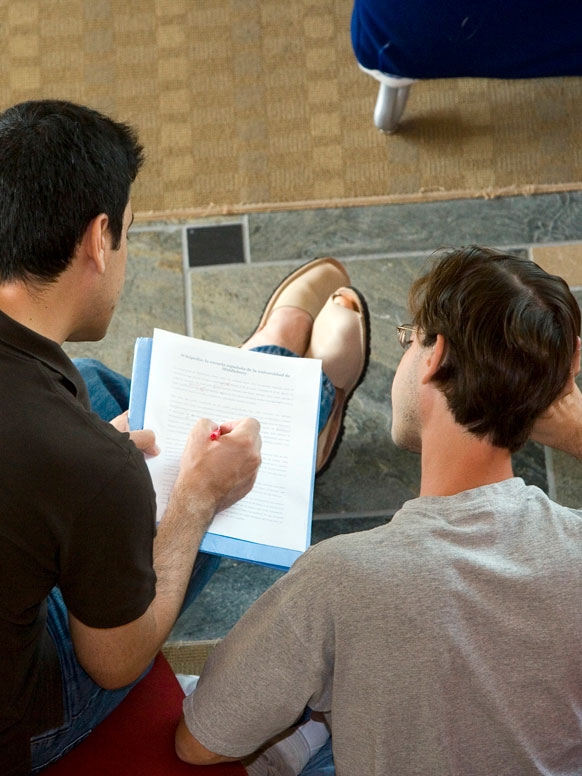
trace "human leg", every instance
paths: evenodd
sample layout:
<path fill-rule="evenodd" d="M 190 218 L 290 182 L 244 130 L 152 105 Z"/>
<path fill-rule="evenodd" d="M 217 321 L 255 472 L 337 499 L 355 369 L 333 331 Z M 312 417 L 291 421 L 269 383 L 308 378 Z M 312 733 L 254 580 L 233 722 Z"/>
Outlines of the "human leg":
<path fill-rule="evenodd" d="M 32 773 L 35 773 L 60 758 L 79 743 L 107 716 L 112 712 L 127 695 L 136 682 L 117 690 L 105 690 L 95 683 L 83 669 L 76 658 L 70 635 L 67 610 L 60 591 L 55 587 L 48 598 L 47 628 L 58 652 L 62 675 L 64 720 L 61 726 L 34 736 L 31 740 Z"/>
<path fill-rule="evenodd" d="M 309 761 L 299 776 L 335 776 L 335 769 L 332 748 L 332 739 L 330 738 L 324 745 Z"/>
<path fill-rule="evenodd" d="M 242 344 L 241 348 L 270 354 L 297 357 L 304 357 L 309 345 L 314 321 L 329 297 L 340 285 L 349 281 L 349 276 L 342 264 L 331 258 L 318 258 L 303 265 L 288 275 L 275 289 L 267 302 L 256 329 L 246 341 Z M 324 371 L 321 390 L 318 434 L 325 427 L 334 401 L 335 389 Z"/>
<path fill-rule="evenodd" d="M 284 346 L 295 355 L 303 357 L 309 345 L 313 320 L 310 314 L 303 309 L 291 306 L 276 307 L 261 329 L 257 329 L 243 344 L 240 348 L 254 350 L 264 346 L 277 345 Z"/>
<path fill-rule="evenodd" d="M 242 761 L 248 776 L 297 776 L 308 773 L 312 776 L 331 776 L 335 773 L 331 756 L 330 735 L 329 729 L 323 715 L 312 713 L 306 720 L 293 729 L 278 737 L 257 754 Z M 318 756 L 323 748 L 330 753 L 324 756 Z"/>
<path fill-rule="evenodd" d="M 350 285 L 349 276 L 344 266 L 336 260 L 330 257 L 313 259 L 304 264 L 284 278 L 274 290 L 267 302 L 256 329 L 242 346 L 249 348 L 266 344 L 285 344 L 300 356 L 304 355 L 305 347 L 298 346 L 294 348 L 293 344 L 277 342 L 269 336 L 259 341 L 261 334 L 268 324 L 272 325 L 276 320 L 275 311 L 280 308 L 295 308 L 305 312 L 312 323 L 329 297 L 337 288 Z"/>
<path fill-rule="evenodd" d="M 318 472 L 322 473 L 333 459 L 338 449 L 342 438 L 347 407 L 353 393 L 363 380 L 368 367 L 370 352 L 370 323 L 367 305 L 361 293 L 352 287 L 343 287 L 338 289 L 331 295 L 313 323 L 310 343 L 304 357 L 321 359 L 323 371 L 327 374 L 335 389 L 334 400 L 326 426 L 319 435 L 316 465 Z"/>
<path fill-rule="evenodd" d="M 87 385 L 92 409 L 104 420 L 109 421 L 126 411 L 129 406 L 130 387 L 131 383 L 130 379 L 112 370 L 94 358 L 79 358 L 72 360 Z"/>
<path fill-rule="evenodd" d="M 361 293 L 349 285 L 349 277 L 343 267 L 334 259 L 317 259 L 304 265 L 290 275 L 274 290 L 256 329 L 241 347 L 266 352 L 278 352 L 270 348 L 274 345 L 293 352 L 282 354 L 321 359 L 324 377 L 322 391 L 316 463 L 316 471 L 319 475 L 327 468 L 338 450 L 343 433 L 345 415 L 349 401 L 354 391 L 364 378 L 368 367 L 370 350 L 370 325 L 367 305 Z M 346 280 L 340 286 L 336 285 L 342 277 Z"/>
<path fill-rule="evenodd" d="M 115 690 L 105 690 L 95 683 L 83 669 L 76 658 L 70 634 L 67 610 L 59 589 L 55 587 L 48 598 L 47 628 L 58 652 L 62 678 L 64 719 L 62 725 L 35 736 L 31 739 L 32 772 L 35 773 L 60 758 L 77 745 L 102 721 L 117 707 L 130 691 L 149 671 L 149 667 L 136 681 L 125 687 Z M 182 612 L 192 603 L 204 587 L 220 563 L 220 557 L 198 553 L 182 608 Z"/>

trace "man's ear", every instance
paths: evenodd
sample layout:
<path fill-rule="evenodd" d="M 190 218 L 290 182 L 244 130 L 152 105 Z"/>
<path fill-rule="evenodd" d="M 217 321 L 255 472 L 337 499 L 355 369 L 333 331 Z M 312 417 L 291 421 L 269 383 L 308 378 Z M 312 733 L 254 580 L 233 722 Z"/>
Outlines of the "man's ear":
<path fill-rule="evenodd" d="M 438 334 L 435 342 L 432 347 L 426 349 L 428 354 L 423 354 L 425 368 L 422 378 L 422 383 L 426 384 L 431 382 L 443 362 L 446 355 L 446 341 L 442 335 Z"/>
<path fill-rule="evenodd" d="M 81 241 L 84 252 L 87 258 L 94 263 L 96 269 L 99 274 L 104 274 L 106 267 L 107 245 L 110 238 L 108 229 L 109 225 L 109 220 L 107 214 L 103 213 L 94 218 L 88 225 Z"/>

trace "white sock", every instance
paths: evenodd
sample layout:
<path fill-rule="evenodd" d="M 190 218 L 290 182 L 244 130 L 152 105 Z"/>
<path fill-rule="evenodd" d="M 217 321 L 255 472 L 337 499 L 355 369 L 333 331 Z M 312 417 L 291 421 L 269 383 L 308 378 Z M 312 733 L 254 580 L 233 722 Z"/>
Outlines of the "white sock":
<path fill-rule="evenodd" d="M 322 720 L 311 718 L 289 734 L 269 746 L 253 759 L 244 762 L 248 776 L 298 776 L 310 760 L 326 743 L 330 734 L 326 723 Z"/>
<path fill-rule="evenodd" d="M 323 716 L 314 713 L 310 719 L 301 725 L 297 729 L 305 738 L 309 747 L 310 753 L 310 758 L 314 756 L 325 744 L 330 736 L 329 728 Z"/>

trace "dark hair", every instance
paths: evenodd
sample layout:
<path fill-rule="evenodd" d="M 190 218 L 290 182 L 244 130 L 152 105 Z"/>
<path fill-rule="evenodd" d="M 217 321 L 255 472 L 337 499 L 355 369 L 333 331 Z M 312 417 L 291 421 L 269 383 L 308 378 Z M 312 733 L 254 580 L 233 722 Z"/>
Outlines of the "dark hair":
<path fill-rule="evenodd" d="M 440 333 L 446 342 L 445 356 L 434 379 L 444 393 L 455 420 L 479 437 L 488 436 L 493 444 L 515 452 L 528 440 L 535 419 L 560 395 L 568 380 L 580 330 L 580 310 L 564 279 L 546 272 L 532 261 L 489 249 L 473 246 L 447 252 L 441 256 L 431 270 L 413 284 L 410 294 L 410 307 L 422 346 L 433 345 Z"/>
<path fill-rule="evenodd" d="M 0 282 L 31 279 L 44 282 L 53 281 L 66 269 L 78 244 L 91 221 L 102 212 L 107 215 L 114 250 L 119 246 L 125 209 L 130 196 L 130 188 L 143 162 L 143 150 L 133 129 L 86 107 L 64 101 L 44 100 L 26 102 L 13 106 L 0 114 Z"/>

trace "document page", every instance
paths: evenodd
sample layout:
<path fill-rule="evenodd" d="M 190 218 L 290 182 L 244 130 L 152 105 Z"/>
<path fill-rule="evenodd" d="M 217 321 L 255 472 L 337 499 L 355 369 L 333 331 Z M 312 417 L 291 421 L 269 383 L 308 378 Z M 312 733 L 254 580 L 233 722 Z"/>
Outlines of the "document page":
<path fill-rule="evenodd" d="M 277 356 L 234 348 L 156 329 L 154 333 L 143 427 L 153 429 L 161 452 L 159 456 L 149 458 L 148 464 L 157 496 L 159 521 L 164 513 L 189 431 L 199 418 L 208 417 L 217 423 L 249 416 L 258 419 L 261 425 L 262 462 L 254 488 L 244 499 L 216 516 L 209 529 L 210 533 L 302 552 L 309 546 L 321 376 L 320 360 Z"/>

